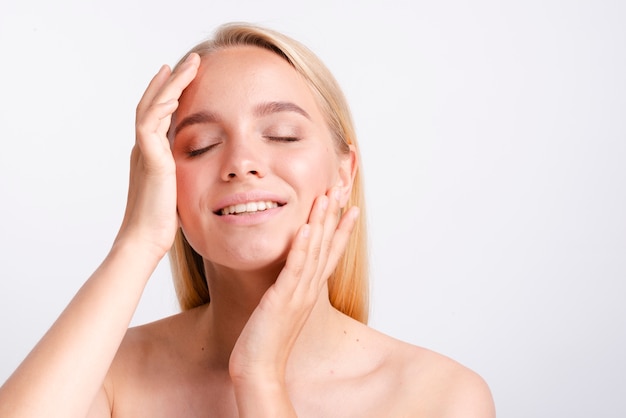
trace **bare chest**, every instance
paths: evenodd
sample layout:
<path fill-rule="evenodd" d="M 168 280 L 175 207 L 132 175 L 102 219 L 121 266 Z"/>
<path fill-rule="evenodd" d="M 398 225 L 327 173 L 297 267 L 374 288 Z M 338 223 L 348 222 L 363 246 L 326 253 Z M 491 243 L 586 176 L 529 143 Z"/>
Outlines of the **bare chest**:
<path fill-rule="evenodd" d="M 113 416 L 117 418 L 143 417 L 158 418 L 238 418 L 234 391 L 228 379 L 223 376 L 202 380 L 187 380 L 171 379 L 164 381 L 147 381 L 139 382 L 124 393 L 116 395 Z M 377 381 L 336 381 L 334 382 L 303 384 L 290 388 L 290 398 L 300 418 L 316 418 L 384 417 L 402 416 L 394 411 L 399 405 L 393 393 L 394 388 Z"/>

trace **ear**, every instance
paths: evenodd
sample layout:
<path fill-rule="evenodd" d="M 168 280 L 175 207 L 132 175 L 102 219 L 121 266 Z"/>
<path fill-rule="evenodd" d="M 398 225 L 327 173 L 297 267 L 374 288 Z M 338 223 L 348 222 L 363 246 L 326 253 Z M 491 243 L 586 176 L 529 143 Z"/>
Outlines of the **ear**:
<path fill-rule="evenodd" d="M 348 202 L 358 167 L 358 163 L 357 154 L 354 145 L 349 145 L 349 152 L 346 154 L 339 154 L 339 169 L 337 183 L 334 185 L 340 190 L 340 207 L 343 208 Z"/>

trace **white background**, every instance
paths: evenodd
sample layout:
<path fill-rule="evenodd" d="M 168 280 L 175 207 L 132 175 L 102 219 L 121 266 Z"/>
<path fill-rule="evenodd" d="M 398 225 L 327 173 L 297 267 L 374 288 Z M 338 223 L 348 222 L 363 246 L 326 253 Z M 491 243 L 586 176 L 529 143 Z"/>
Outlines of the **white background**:
<path fill-rule="evenodd" d="M 162 63 L 174 63 L 189 47 L 208 36 L 219 23 L 236 20 L 250 21 L 281 30 L 313 48 L 335 73 L 351 102 L 361 142 L 367 185 L 373 279 L 372 326 L 396 337 L 447 354 L 480 373 L 491 385 L 500 417 L 626 417 L 626 79 L 626 3 L 619 1 L 343 1 L 288 2 L 279 0 L 214 2 L 206 1 L 30 1 L 2 1 L 0 8 L 0 333 L 0 383 L 8 377 L 107 253 L 124 210 L 129 153 L 133 140 L 134 107 L 149 79 Z M 162 264 L 149 284 L 133 323 L 140 324 L 177 311 L 167 263 Z"/>

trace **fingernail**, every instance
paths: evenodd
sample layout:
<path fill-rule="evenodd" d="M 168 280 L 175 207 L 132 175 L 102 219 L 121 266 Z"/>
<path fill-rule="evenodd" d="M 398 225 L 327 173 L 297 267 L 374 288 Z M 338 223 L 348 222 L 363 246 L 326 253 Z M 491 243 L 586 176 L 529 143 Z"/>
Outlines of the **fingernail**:
<path fill-rule="evenodd" d="M 352 219 L 356 220 L 359 217 L 360 213 L 360 209 L 357 207 L 353 207 L 351 215 Z"/>
<path fill-rule="evenodd" d="M 338 201 L 339 201 L 341 196 L 340 193 L 339 189 L 334 189 L 333 192 L 333 196 L 337 202 Z"/>
<path fill-rule="evenodd" d="M 308 238 L 310 233 L 310 227 L 307 223 L 306 225 L 304 225 L 302 229 L 301 234 L 303 238 Z"/>

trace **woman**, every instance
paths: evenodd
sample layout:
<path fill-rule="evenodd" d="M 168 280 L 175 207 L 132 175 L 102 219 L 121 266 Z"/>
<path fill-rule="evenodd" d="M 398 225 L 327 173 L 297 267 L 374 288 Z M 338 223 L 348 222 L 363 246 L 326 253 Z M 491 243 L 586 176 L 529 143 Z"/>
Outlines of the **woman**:
<path fill-rule="evenodd" d="M 111 251 L 34 350 L 0 390 L 0 417 L 140 417 L 331 417 L 456 417 L 493 417 L 491 394 L 481 378 L 450 359 L 380 334 L 366 326 L 367 312 L 364 217 L 358 217 L 358 207 L 363 208 L 356 141 L 346 102 L 329 72 L 309 50 L 279 33 L 247 25 L 222 26 L 213 40 L 199 45 L 171 72 L 166 66 L 153 78 L 137 108 L 136 144 L 132 152 L 130 184 L 126 214 Z M 184 312 L 154 323 L 126 330 L 148 278 L 175 240 L 171 255 L 177 292 Z"/>

